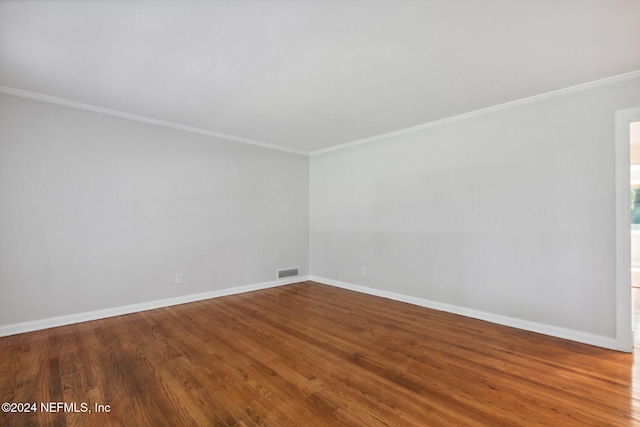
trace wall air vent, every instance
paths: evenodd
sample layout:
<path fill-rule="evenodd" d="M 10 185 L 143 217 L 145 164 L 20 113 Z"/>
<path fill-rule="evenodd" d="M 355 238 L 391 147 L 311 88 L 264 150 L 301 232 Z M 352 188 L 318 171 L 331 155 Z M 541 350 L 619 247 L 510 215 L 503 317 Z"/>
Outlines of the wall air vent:
<path fill-rule="evenodd" d="M 279 279 L 298 276 L 299 274 L 299 270 L 296 266 L 296 268 L 285 269 L 277 270 L 277 275 L 278 279 Z"/>

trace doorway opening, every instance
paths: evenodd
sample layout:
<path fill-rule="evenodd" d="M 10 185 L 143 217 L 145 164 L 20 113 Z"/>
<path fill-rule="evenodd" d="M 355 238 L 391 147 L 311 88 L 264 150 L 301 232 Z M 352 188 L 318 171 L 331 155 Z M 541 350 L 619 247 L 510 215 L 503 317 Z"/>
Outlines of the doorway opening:
<path fill-rule="evenodd" d="M 616 290 L 616 349 L 621 351 L 632 352 L 634 347 L 634 322 L 632 298 L 632 256 L 632 217 L 635 200 L 636 190 L 632 192 L 632 165 L 636 160 L 632 160 L 631 145 L 631 137 L 632 127 L 635 136 L 637 128 L 636 122 L 640 122 L 640 107 L 617 111 L 615 115 L 615 167 L 616 231 L 616 264 L 615 268 L 616 276 L 615 284 Z M 638 319 L 639 345 L 640 347 L 640 315 Z M 640 196 L 638 196 L 638 206 L 640 209 Z M 634 199 L 629 198 L 633 193 Z M 637 218 L 640 222 L 640 213 Z"/>
<path fill-rule="evenodd" d="M 640 347 L 640 121 L 636 121 L 629 124 L 630 148 L 629 152 L 630 162 L 630 220 L 631 226 L 630 234 L 631 268 L 632 306 L 632 324 L 634 339 L 634 347 Z"/>
<path fill-rule="evenodd" d="M 630 173 L 631 231 L 631 285 L 635 288 L 640 288 L 640 122 L 632 122 L 629 127 L 630 135 Z"/>

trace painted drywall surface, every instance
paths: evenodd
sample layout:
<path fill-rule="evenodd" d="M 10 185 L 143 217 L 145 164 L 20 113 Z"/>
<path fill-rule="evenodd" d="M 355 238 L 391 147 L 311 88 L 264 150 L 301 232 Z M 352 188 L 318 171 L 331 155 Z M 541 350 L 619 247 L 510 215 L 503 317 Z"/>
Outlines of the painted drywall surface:
<path fill-rule="evenodd" d="M 308 272 L 308 196 L 309 158 L 141 123 L 0 94 L 0 325 L 36 320 L 276 280 L 276 268 L 299 266 L 303 275 Z M 174 274 L 183 274 L 183 284 L 174 285 Z"/>
<path fill-rule="evenodd" d="M 609 337 L 615 337 L 615 260 L 614 111 L 640 105 L 640 80 L 636 79 L 537 100 L 371 143 L 313 156 L 311 162 L 310 195 L 311 275 L 472 309 Z M 361 266 L 366 267 L 366 276 L 361 275 Z"/>

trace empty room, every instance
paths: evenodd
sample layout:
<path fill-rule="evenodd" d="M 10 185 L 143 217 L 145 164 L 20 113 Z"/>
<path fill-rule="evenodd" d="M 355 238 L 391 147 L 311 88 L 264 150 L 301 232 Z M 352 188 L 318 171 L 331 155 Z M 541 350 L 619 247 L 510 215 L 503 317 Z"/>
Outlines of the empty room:
<path fill-rule="evenodd" d="M 91 1 L 0 0 L 0 425 L 5 426 L 615 426 L 640 425 L 640 370 L 634 360 L 634 324 L 640 325 L 640 288 L 632 288 L 632 235 L 640 226 L 635 167 L 640 144 L 640 2 L 636 0 L 482 1 L 458 0 L 332 0 Z"/>

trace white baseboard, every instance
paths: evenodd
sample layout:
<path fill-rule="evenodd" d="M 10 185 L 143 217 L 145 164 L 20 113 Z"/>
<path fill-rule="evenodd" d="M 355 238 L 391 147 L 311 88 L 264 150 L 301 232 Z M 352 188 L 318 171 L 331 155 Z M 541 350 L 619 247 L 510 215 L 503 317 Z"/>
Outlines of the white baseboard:
<path fill-rule="evenodd" d="M 0 326 L 0 337 L 35 331 L 45 329 L 106 318 L 176 305 L 259 290 L 286 285 L 309 280 L 309 276 L 299 276 L 280 280 L 273 281 L 201 293 L 188 295 L 136 304 L 105 309 L 26 322 Z"/>
<path fill-rule="evenodd" d="M 309 280 L 320 283 L 358 292 L 403 302 L 436 310 L 464 316 L 489 322 L 555 337 L 618 351 L 629 351 L 623 346 L 616 339 L 555 326 L 509 317 L 454 305 L 396 293 L 315 276 L 309 276 Z"/>
<path fill-rule="evenodd" d="M 0 337 L 29 332 L 100 319 L 149 310 L 203 300 L 276 287 L 310 280 L 315 282 L 424 307 L 486 321 L 493 323 L 587 344 L 619 351 L 628 351 L 612 338 L 587 333 L 540 323 L 495 314 L 430 300 L 348 283 L 315 276 L 300 276 L 286 279 L 182 296 L 166 299 L 75 314 L 0 326 Z"/>

